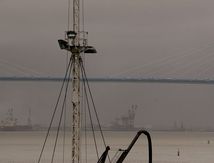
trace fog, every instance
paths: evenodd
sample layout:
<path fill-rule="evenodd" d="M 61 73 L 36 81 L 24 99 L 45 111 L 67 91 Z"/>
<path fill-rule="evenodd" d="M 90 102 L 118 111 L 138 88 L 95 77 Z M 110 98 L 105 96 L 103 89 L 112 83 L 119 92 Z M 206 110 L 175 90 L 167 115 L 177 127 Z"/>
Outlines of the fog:
<path fill-rule="evenodd" d="M 166 78 L 213 79 L 214 73 L 214 52 L 214 32 L 214 0 L 132 0 L 110 0 L 106 1 L 100 0 L 87 0 L 85 4 L 85 28 L 89 33 L 89 44 L 96 47 L 98 54 L 86 56 L 86 65 L 88 77 L 155 77 Z M 63 76 L 65 70 L 66 52 L 61 51 L 58 46 L 57 40 L 64 37 L 64 32 L 67 28 L 67 1 L 47 0 L 17 0 L 0 0 L 0 76 Z M 190 85 L 139 83 L 91 83 L 101 120 L 104 125 L 109 124 L 117 117 L 126 114 L 132 104 L 137 104 L 136 126 L 145 126 L 168 127 L 173 126 L 175 122 L 179 124 L 183 123 L 188 128 L 213 128 L 213 98 L 214 91 L 212 85 Z M 29 107 L 32 111 L 32 121 L 36 124 L 47 124 L 60 87 L 59 83 L 0 82 L 0 110 L 2 118 L 7 110 L 12 107 L 15 113 L 23 124 Z"/>

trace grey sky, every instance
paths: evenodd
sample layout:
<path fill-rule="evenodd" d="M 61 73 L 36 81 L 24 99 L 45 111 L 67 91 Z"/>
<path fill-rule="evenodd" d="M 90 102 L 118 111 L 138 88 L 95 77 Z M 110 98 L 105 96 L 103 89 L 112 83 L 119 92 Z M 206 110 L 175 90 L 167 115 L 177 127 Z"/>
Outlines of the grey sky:
<path fill-rule="evenodd" d="M 151 75 L 174 75 L 182 76 L 182 66 L 191 65 L 189 74 L 183 77 L 196 76 L 194 69 L 204 71 L 199 68 L 197 64 L 191 64 L 202 56 L 206 58 L 201 60 L 201 64 L 205 63 L 212 66 L 210 61 L 213 57 L 208 54 L 205 54 L 208 46 L 213 44 L 213 28 L 214 24 L 212 20 L 214 14 L 213 5 L 214 1 L 206 0 L 202 2 L 198 0 L 182 0 L 178 1 L 174 0 L 152 0 L 148 1 L 136 0 L 132 1 L 124 0 L 119 0 L 115 1 L 111 0 L 105 1 L 91 0 L 85 2 L 85 10 L 86 28 L 89 32 L 89 43 L 95 45 L 99 52 L 99 56 L 89 56 L 88 61 L 93 66 L 89 66 L 91 75 L 101 75 L 105 76 L 119 74 L 127 70 L 126 76 L 132 73 L 137 76 L 145 76 L 145 72 L 148 72 L 147 77 L 151 69 Z M 28 67 L 36 71 L 54 74 L 58 74 L 63 68 L 62 64 L 64 59 L 60 54 L 62 53 L 57 46 L 56 40 L 63 37 L 63 33 L 66 29 L 67 23 L 67 9 L 66 5 L 67 1 L 53 1 L 48 0 L 42 1 L 29 1 L 25 0 L 13 1 L 1 1 L 0 12 L 1 26 L 0 30 L 1 36 L 0 42 L 1 50 L 1 59 L 8 60 L 12 63 Z M 128 70 L 136 66 L 147 65 L 154 62 L 158 64 L 152 64 L 144 69 L 142 68 L 135 72 L 129 72 Z M 160 60 L 170 56 L 172 59 L 165 63 L 167 67 L 165 68 Z M 189 50 L 194 53 L 189 57 L 180 58 L 180 56 L 190 54 Z M 172 72 L 168 74 L 164 69 L 170 68 Z M 210 69 L 207 76 L 213 75 Z M 95 63 L 99 69 L 93 69 Z M 202 49 L 202 54 L 196 51 Z M 155 70 L 159 72 L 152 74 Z M 178 72 L 173 73 L 172 69 Z M 174 65 L 178 62 L 180 65 Z"/>
<path fill-rule="evenodd" d="M 213 63 L 214 59 L 214 35 L 213 31 L 214 27 L 214 0 L 208 0 L 109 0 L 85 0 L 85 27 L 89 34 L 89 43 L 95 46 L 98 50 L 98 54 L 87 56 L 87 61 L 86 65 L 90 76 L 111 76 L 152 77 L 205 78 L 214 78 L 214 67 Z M 67 25 L 67 0 L 62 1 L 52 0 L 1 0 L 0 5 L 0 75 L 13 75 L 34 74 L 62 76 L 65 66 L 65 53 L 60 50 L 57 44 L 57 39 L 63 38 Z M 198 120 L 201 114 L 203 105 L 205 110 L 204 120 L 208 117 L 203 125 L 209 124 L 213 123 L 210 116 L 212 112 L 213 100 L 209 98 L 214 94 L 210 86 L 191 86 L 186 89 L 186 86 L 156 85 L 151 84 L 118 86 L 117 84 L 104 85 L 104 91 L 100 93 L 104 96 L 99 96 L 99 91 L 96 95 L 98 99 L 98 105 L 104 110 L 109 108 L 107 101 L 117 103 L 113 107 L 118 108 L 117 114 L 124 112 L 121 108 L 128 108 L 132 103 L 136 103 L 147 111 L 145 119 L 146 123 L 157 123 L 162 120 L 163 124 L 173 123 L 176 111 L 180 113 L 179 121 L 182 121 L 182 115 L 185 110 L 189 117 L 196 109 L 198 113 L 196 118 L 191 121 L 186 123 L 190 125 L 199 124 Z M 15 100 L 14 105 L 19 103 L 21 109 L 22 105 L 37 108 L 36 103 L 31 106 L 25 102 L 25 98 L 30 90 L 23 85 L 17 89 L 19 93 L 22 89 L 23 98 L 19 100 Z M 5 92 L 12 92 L 10 83 L 5 83 L 1 85 Z M 6 99 L 1 104 L 4 109 L 11 106 Z M 159 119 L 156 114 L 157 108 L 161 108 L 162 110 Z M 50 96 L 54 93 L 49 90 L 44 95 Z M 110 120 L 101 115 L 105 122 L 109 123 Z M 10 93 L 5 93 L 5 99 L 10 98 Z M 32 92 L 38 94 L 37 89 L 32 87 Z M 105 91 L 112 95 L 111 98 L 104 94 Z M 175 93 L 181 89 L 185 92 L 178 94 Z M 26 71 L 21 73 L 17 69 L 17 67 Z M 139 126 L 143 123 L 137 116 Z M 35 113 L 38 112 L 37 117 L 42 109 L 38 109 Z M 38 87 L 44 88 L 44 85 L 38 84 Z M 48 104 L 42 105 L 43 110 Z M 96 91 L 100 89 L 93 85 Z M 179 111 L 178 105 L 181 105 L 181 111 Z M 184 121 L 189 120 L 184 115 Z M 175 112 L 169 112 L 172 108 Z M 113 95 L 109 90 L 114 91 Z M 201 92 L 205 95 L 201 97 Z M 118 104 L 116 99 L 120 99 Z M 140 111 L 140 115 L 145 113 Z M 150 121 L 147 117 L 152 117 Z M 102 101 L 99 97 L 103 97 Z M 172 107 L 177 104 L 175 108 Z"/>

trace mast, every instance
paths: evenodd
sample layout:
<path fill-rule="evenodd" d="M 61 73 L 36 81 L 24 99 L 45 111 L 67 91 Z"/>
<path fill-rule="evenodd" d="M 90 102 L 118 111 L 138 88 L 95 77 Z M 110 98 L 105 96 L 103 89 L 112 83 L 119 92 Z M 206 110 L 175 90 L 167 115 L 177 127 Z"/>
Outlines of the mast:
<path fill-rule="evenodd" d="M 71 66 L 72 74 L 72 101 L 72 137 L 72 163 L 80 163 L 80 149 L 81 143 L 80 145 L 81 133 L 81 124 L 80 103 L 80 74 L 82 69 L 83 73 L 82 75 L 86 77 L 85 72 L 84 65 L 83 67 L 82 61 L 81 54 L 93 53 L 97 53 L 96 49 L 92 46 L 88 46 L 88 41 L 85 37 L 88 33 L 84 31 L 80 31 L 80 0 L 73 0 L 73 31 L 66 31 L 66 38 L 63 40 L 58 40 L 58 41 L 60 48 L 68 51 L 71 52 L 71 56 L 72 62 Z M 151 140 L 150 136 L 148 132 L 143 130 L 144 131 L 139 131 L 135 138 L 133 140 L 129 147 L 124 151 L 117 161 L 117 163 L 122 163 L 125 158 L 137 140 L 139 136 L 143 133 L 147 136 L 148 140 L 149 150 L 149 163 L 152 163 L 152 153 Z M 106 146 L 106 150 L 105 151 L 98 161 L 98 163 L 104 163 L 107 157 L 108 153 L 109 149 L 110 150 L 109 146 Z M 86 79 L 82 79 L 83 81 Z M 109 160 L 110 162 L 110 157 Z"/>
<path fill-rule="evenodd" d="M 97 53 L 93 46 L 88 46 L 87 43 L 88 42 L 85 36 L 88 33 L 84 31 L 80 32 L 80 0 L 73 0 L 73 31 L 66 31 L 66 38 L 63 40 L 58 40 L 58 41 L 60 48 L 68 51 L 71 52 L 72 66 L 72 108 L 72 159 L 72 163 L 79 163 L 80 161 L 80 149 L 81 143 L 80 145 L 81 131 L 81 127 L 80 100 L 80 73 L 82 61 L 81 57 L 81 53 Z"/>
<path fill-rule="evenodd" d="M 73 46 L 75 47 L 72 51 L 73 67 L 72 74 L 73 72 L 72 89 L 72 104 L 73 108 L 72 128 L 72 163 L 79 163 L 80 161 L 80 130 L 81 132 L 80 125 L 80 50 L 81 49 L 77 48 L 80 44 L 80 0 L 73 0 L 73 30 L 75 34 L 76 32 L 76 36 L 73 41 Z"/>

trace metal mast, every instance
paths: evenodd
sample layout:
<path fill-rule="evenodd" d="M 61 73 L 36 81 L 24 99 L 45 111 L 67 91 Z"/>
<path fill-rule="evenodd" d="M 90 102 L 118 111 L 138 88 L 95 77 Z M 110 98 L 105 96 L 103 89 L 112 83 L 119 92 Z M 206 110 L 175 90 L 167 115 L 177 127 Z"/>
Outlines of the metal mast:
<path fill-rule="evenodd" d="M 96 53 L 96 49 L 93 48 L 95 47 L 89 46 L 87 45 L 87 41 L 84 37 L 87 32 L 82 31 L 81 33 L 80 30 L 80 0 L 73 0 L 73 31 L 66 31 L 66 36 L 65 40 L 58 40 L 58 41 L 60 48 L 68 51 L 71 52 L 71 56 L 73 64 L 72 69 L 73 80 L 72 81 L 72 104 L 73 108 L 72 113 L 72 163 L 79 163 L 80 161 L 80 145 L 81 147 L 80 141 L 81 123 L 80 125 L 81 120 L 80 109 L 80 81 L 81 57 L 80 53 Z M 83 35 L 83 38 L 81 38 L 81 35 Z"/>
<path fill-rule="evenodd" d="M 79 163 L 80 161 L 80 130 L 81 132 L 80 125 L 80 50 L 78 47 L 80 44 L 80 0 L 73 0 L 73 30 L 76 34 L 76 36 L 73 41 L 73 46 L 75 47 L 72 51 L 73 67 L 72 74 L 73 72 L 72 89 L 72 103 L 73 107 L 72 130 L 72 163 Z"/>
<path fill-rule="evenodd" d="M 72 43 L 76 46 L 80 45 L 80 0 L 73 0 L 73 30 L 76 34 L 76 36 L 74 40 L 74 43 Z"/>

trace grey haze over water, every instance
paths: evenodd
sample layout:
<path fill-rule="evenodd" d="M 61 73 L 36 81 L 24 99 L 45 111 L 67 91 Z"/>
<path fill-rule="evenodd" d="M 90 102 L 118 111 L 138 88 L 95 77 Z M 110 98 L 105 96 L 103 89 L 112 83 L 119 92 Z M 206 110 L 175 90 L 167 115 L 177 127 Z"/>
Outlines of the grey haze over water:
<path fill-rule="evenodd" d="M 89 34 L 89 44 L 94 45 L 98 51 L 98 55 L 90 55 L 86 57 L 86 64 L 88 76 L 97 77 L 152 77 L 175 78 L 196 78 L 201 79 L 214 78 L 213 54 L 214 36 L 213 32 L 214 26 L 214 0 L 132 0 L 110 0 L 106 1 L 98 0 L 87 0 L 85 4 L 85 27 Z M 64 37 L 64 32 L 67 28 L 67 1 L 46 0 L 42 1 L 24 0 L 17 1 L 13 0 L 6 1 L 2 0 L 0 4 L 0 76 L 63 76 L 65 67 L 66 53 L 61 51 L 57 44 L 57 40 Z M 183 124 L 188 128 L 213 128 L 213 98 L 214 92 L 213 85 L 186 85 L 164 84 L 136 84 L 129 83 L 125 84 L 117 83 L 93 83 L 92 87 L 95 93 L 95 98 L 103 124 L 108 124 L 116 118 L 126 113 L 132 104 L 137 104 L 136 126 L 159 126 L 173 127 L 174 123 Z M 47 123 L 59 89 L 59 83 L 28 83 L 0 82 L 0 106 L 1 118 L 7 110 L 12 106 L 21 123 L 25 123 L 28 108 L 32 109 L 32 122 L 37 123 Z"/>

